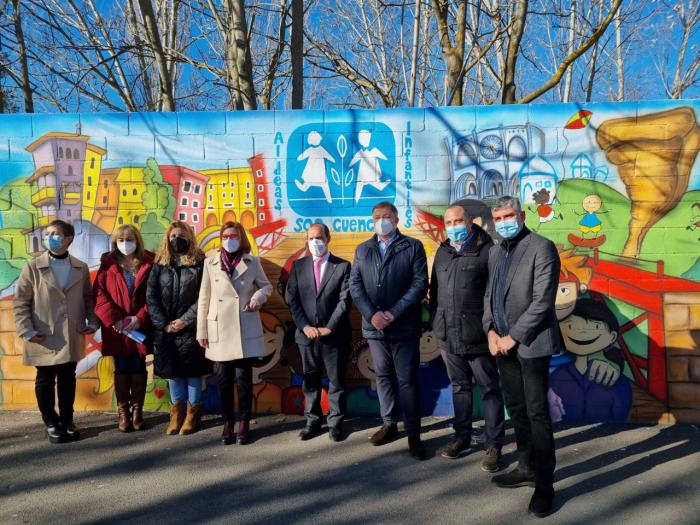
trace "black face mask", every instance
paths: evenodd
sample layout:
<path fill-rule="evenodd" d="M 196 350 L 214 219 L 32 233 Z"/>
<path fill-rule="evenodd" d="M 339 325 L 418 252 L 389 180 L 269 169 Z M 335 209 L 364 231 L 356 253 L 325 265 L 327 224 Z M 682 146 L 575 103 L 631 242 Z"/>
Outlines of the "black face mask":
<path fill-rule="evenodd" d="M 181 254 L 186 253 L 189 248 L 189 244 L 188 240 L 181 237 L 177 237 L 169 241 L 172 251 L 177 254 Z"/>

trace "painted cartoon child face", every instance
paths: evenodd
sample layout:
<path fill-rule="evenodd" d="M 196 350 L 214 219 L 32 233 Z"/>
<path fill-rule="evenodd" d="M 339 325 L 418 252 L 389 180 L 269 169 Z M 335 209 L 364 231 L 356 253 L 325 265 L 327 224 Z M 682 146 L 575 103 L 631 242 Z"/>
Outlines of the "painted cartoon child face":
<path fill-rule="evenodd" d="M 358 369 L 362 376 L 369 380 L 373 383 L 376 381 L 376 374 L 373 367 L 373 364 L 369 347 L 366 347 L 361 350 L 357 356 L 357 360 L 356 365 Z"/>
<path fill-rule="evenodd" d="M 420 342 L 420 363 L 427 363 L 439 357 L 440 355 L 440 350 L 437 343 L 437 339 L 433 335 L 432 331 L 425 331 L 422 336 Z"/>
<path fill-rule="evenodd" d="M 263 381 L 261 375 L 275 367 L 280 361 L 284 337 L 284 330 L 281 324 L 278 324 L 272 332 L 265 328 L 263 333 L 265 349 L 265 354 L 262 359 L 253 363 L 253 383 L 257 384 Z"/>
<path fill-rule="evenodd" d="M 371 139 L 371 132 L 370 132 L 366 130 L 361 130 L 358 134 L 358 141 L 361 146 L 365 148 L 369 148 Z"/>
<path fill-rule="evenodd" d="M 584 198 L 582 202 L 582 206 L 585 211 L 589 213 L 593 213 L 598 211 L 602 207 L 602 202 L 601 198 L 597 195 L 589 195 Z"/>
<path fill-rule="evenodd" d="M 555 303 L 556 315 L 559 322 L 567 318 L 574 310 L 579 293 L 577 281 L 567 281 L 563 282 L 559 281 Z"/>
<path fill-rule="evenodd" d="M 320 145 L 322 141 L 322 137 L 319 133 L 315 131 L 311 131 L 308 136 L 307 140 L 309 144 L 310 145 L 315 147 Z"/>
<path fill-rule="evenodd" d="M 542 189 L 534 193 L 533 193 L 532 197 L 536 204 L 547 204 L 550 199 L 550 192 L 544 188 Z"/>
<path fill-rule="evenodd" d="M 589 355 L 603 350 L 611 346 L 617 340 L 617 333 L 611 330 L 605 322 L 597 320 L 589 319 L 575 315 L 570 315 L 565 321 L 560 323 L 561 332 L 563 337 L 566 349 L 577 355 Z"/>

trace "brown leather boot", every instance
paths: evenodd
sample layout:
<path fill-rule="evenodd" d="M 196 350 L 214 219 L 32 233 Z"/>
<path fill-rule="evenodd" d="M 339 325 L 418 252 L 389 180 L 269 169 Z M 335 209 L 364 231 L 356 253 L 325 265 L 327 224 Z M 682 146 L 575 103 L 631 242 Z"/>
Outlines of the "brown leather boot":
<path fill-rule="evenodd" d="M 236 442 L 237 444 L 242 445 L 248 444 L 249 440 L 249 421 L 241 421 L 238 426 Z"/>
<path fill-rule="evenodd" d="M 130 395 L 131 378 L 130 374 L 115 374 L 114 379 L 115 391 L 118 407 L 118 418 L 119 416 L 118 429 L 122 432 L 128 432 L 133 430 L 130 406 L 131 393 Z"/>
<path fill-rule="evenodd" d="M 202 404 L 200 403 L 195 405 L 191 405 L 188 401 L 187 408 L 187 414 L 184 423 L 181 428 L 179 434 L 182 435 L 186 435 L 190 434 L 198 428 L 201 420 Z"/>
<path fill-rule="evenodd" d="M 146 392 L 147 374 L 131 374 L 131 389 L 133 412 L 133 424 L 134 430 L 142 430 L 144 426 L 143 415 L 143 408 Z"/>
<path fill-rule="evenodd" d="M 171 404 L 170 411 L 170 420 L 166 430 L 166 435 L 176 435 L 180 430 L 183 424 L 185 416 L 183 408 L 184 408 L 184 401 L 180 401 L 175 404 Z"/>

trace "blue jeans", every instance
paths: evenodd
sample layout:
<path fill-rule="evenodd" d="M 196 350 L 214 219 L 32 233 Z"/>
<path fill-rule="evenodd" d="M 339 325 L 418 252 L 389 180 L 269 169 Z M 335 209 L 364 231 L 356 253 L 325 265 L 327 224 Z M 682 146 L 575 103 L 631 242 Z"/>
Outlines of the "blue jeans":
<path fill-rule="evenodd" d="M 188 378 L 176 378 L 168 380 L 171 399 L 173 404 L 177 404 L 178 402 L 188 400 L 191 405 L 196 405 L 201 402 L 202 392 L 202 377 L 190 377 Z"/>

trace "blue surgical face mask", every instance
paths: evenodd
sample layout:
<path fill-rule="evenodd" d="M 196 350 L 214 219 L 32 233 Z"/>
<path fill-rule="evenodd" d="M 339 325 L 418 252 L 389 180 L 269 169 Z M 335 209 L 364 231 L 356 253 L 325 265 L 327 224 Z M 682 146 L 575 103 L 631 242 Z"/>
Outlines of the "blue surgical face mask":
<path fill-rule="evenodd" d="M 44 246 L 51 252 L 56 252 L 60 250 L 62 246 L 63 240 L 61 236 L 57 235 L 46 235 L 43 239 Z"/>
<path fill-rule="evenodd" d="M 505 239 L 512 239 L 519 233 L 521 228 L 516 219 L 512 219 L 508 220 L 505 220 L 495 224 L 496 232 L 500 235 Z"/>
<path fill-rule="evenodd" d="M 465 224 L 459 224 L 459 225 L 448 227 L 446 228 L 446 232 L 449 239 L 452 244 L 456 244 L 461 243 L 467 238 L 468 233 L 467 228 Z"/>

